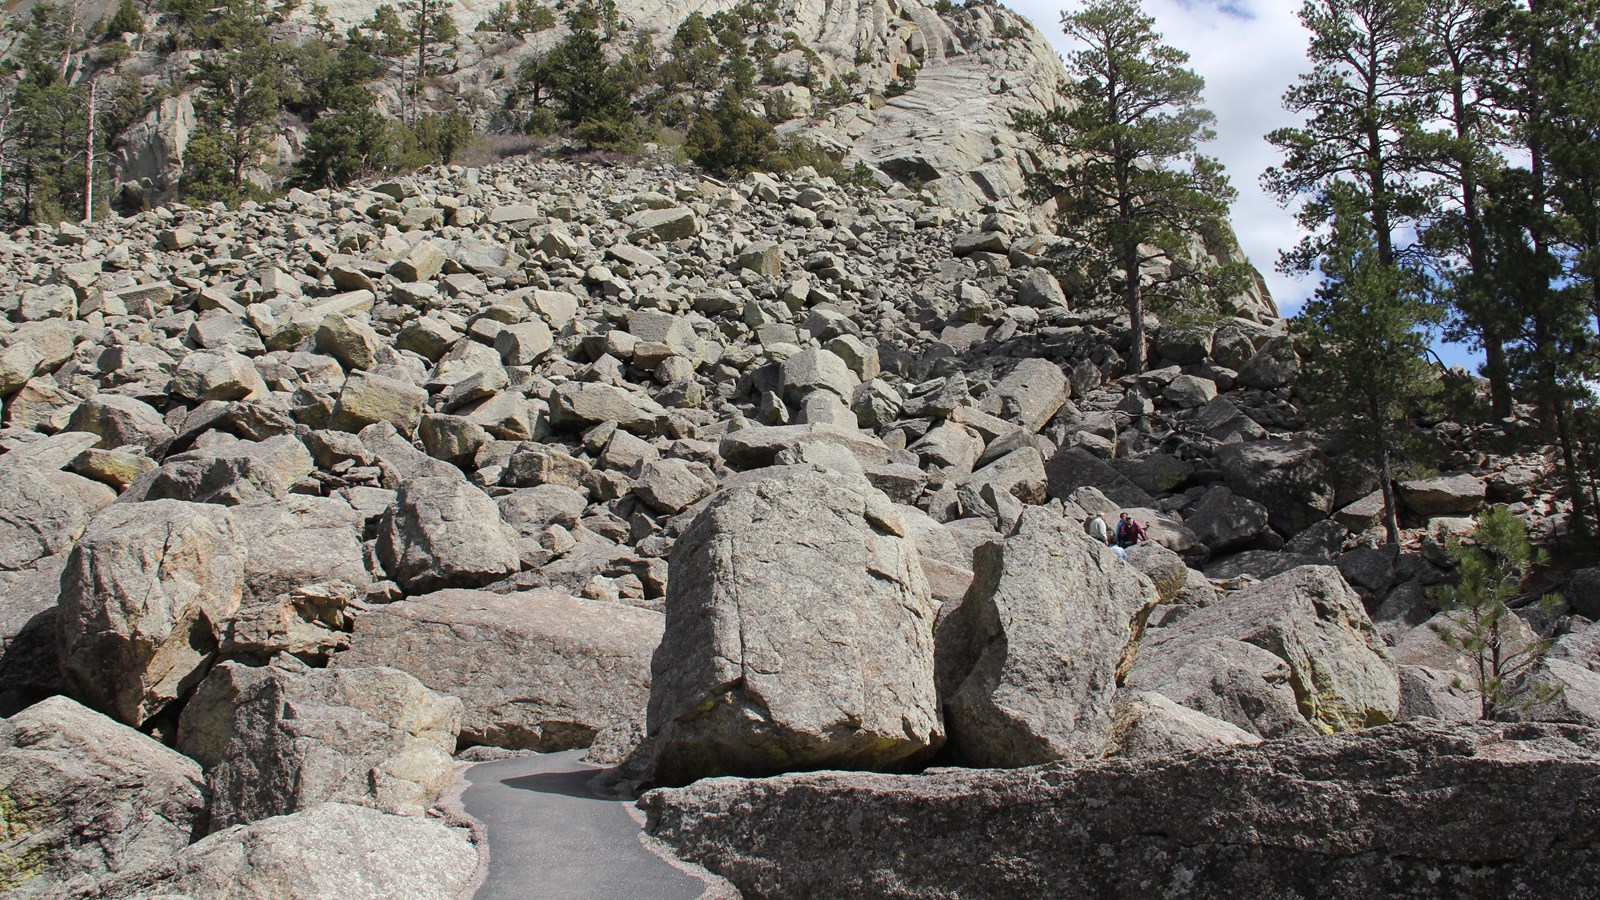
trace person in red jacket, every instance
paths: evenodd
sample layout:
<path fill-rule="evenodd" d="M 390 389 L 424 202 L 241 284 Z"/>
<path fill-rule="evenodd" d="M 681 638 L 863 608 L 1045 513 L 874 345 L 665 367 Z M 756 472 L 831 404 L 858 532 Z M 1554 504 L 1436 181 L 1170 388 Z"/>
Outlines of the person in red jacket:
<path fill-rule="evenodd" d="M 1126 512 L 1122 512 L 1116 530 L 1116 545 L 1126 548 L 1149 541 L 1147 530 L 1135 520 Z"/>

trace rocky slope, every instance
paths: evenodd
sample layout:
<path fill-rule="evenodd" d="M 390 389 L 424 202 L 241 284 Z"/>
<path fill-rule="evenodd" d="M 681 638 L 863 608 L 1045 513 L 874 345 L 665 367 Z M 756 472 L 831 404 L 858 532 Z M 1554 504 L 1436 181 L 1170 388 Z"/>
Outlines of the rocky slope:
<path fill-rule="evenodd" d="M 1404 485 L 1408 546 L 1378 545 L 1372 479 L 1304 431 L 1292 384 L 1298 361 L 1283 322 L 1248 304 L 1208 327 L 1155 325 L 1153 370 L 1124 376 L 1125 329 L 1042 266 L 1053 240 L 1020 216 L 957 210 L 927 192 L 843 188 L 810 172 L 724 184 L 659 159 L 621 165 L 532 158 L 227 209 L 168 207 L 94 225 L 27 228 L 0 241 L 0 695 L 13 718 L 0 732 L 0 882 L 44 895 L 201 893 L 229 874 L 334 894 L 358 875 L 319 847 L 329 832 L 372 851 L 376 895 L 451 896 L 477 860 L 467 834 L 430 812 L 467 745 L 543 751 L 585 746 L 641 784 L 833 768 L 1062 765 L 1004 776 L 935 776 L 927 785 L 968 784 L 993 808 L 1024 786 L 1193 770 L 1169 754 L 1365 728 L 1399 719 L 1469 717 L 1471 703 L 1451 683 L 1468 665 L 1425 626 L 1447 561 L 1424 529 L 1462 529 L 1489 499 L 1529 515 L 1554 511 L 1536 460 L 1490 456 L 1483 435 L 1443 423 L 1429 432 L 1451 473 Z M 1489 732 L 1424 730 L 1204 755 L 1204 783 L 1260 776 L 1262 793 L 1295 810 L 1303 792 L 1278 793 L 1259 760 L 1352 753 L 1397 766 L 1463 740 L 1491 759 L 1506 745 Z M 1592 727 L 1600 716 L 1591 573 L 1573 580 L 1564 609 L 1528 621 L 1557 648 L 1538 676 L 1567 685 L 1563 702 L 1536 715 Z M 1121 509 L 1149 524 L 1152 541 L 1120 559 L 1082 533 L 1086 515 Z M 1586 731 L 1504 732 L 1547 756 L 1591 766 Z M 106 818 L 151 823 L 125 851 L 92 838 Z M 723 781 L 670 802 L 716 809 L 717 791 L 768 790 Z M 182 787 L 158 798 L 125 786 L 160 782 Z M 1106 756 L 1158 761 L 1074 770 Z"/>

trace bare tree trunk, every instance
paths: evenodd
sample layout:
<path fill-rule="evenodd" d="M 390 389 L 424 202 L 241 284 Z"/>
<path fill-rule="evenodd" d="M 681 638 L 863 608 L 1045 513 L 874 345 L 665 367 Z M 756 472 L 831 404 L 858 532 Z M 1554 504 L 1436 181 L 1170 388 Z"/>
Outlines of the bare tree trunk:
<path fill-rule="evenodd" d="M 1125 293 L 1127 309 L 1130 317 L 1131 348 L 1129 358 L 1129 374 L 1138 374 L 1145 371 L 1147 356 L 1147 341 L 1144 318 L 1144 307 L 1140 280 L 1139 251 L 1137 243 L 1124 248 L 1123 259 L 1127 282 Z"/>
<path fill-rule="evenodd" d="M 94 207 L 94 194 L 93 190 L 95 157 L 97 82 L 91 79 L 89 86 L 85 147 L 84 190 L 84 210 L 83 223 L 93 223 Z"/>

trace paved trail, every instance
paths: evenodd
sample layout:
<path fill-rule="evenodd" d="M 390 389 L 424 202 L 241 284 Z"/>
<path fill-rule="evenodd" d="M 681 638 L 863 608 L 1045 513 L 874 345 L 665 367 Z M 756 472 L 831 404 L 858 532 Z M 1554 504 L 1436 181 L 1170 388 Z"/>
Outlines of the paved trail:
<path fill-rule="evenodd" d="M 486 879 L 474 900 L 569 900 L 693 900 L 701 897 L 706 885 L 700 880 L 673 867 L 640 845 L 640 825 L 628 814 L 628 803 L 596 797 L 586 785 L 600 770 L 580 761 L 583 750 L 519 757 L 474 765 L 465 771 L 469 785 L 460 798 L 467 814 L 484 825 L 490 852 Z"/>

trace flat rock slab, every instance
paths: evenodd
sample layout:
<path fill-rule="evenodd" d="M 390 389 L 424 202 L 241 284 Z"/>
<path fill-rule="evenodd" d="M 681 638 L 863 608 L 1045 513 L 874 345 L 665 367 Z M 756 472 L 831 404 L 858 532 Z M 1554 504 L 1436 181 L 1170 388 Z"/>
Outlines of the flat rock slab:
<path fill-rule="evenodd" d="M 484 826 L 490 851 L 487 877 L 475 896 L 476 900 L 522 900 L 531 896 L 584 898 L 590 900 L 649 897 L 655 900 L 686 900 L 703 896 L 708 884 L 676 868 L 647 849 L 641 841 L 641 824 L 630 814 L 628 802 L 597 797 L 587 786 L 602 770 L 581 761 L 582 750 L 521 756 L 471 766 L 464 775 L 470 785 L 460 799 L 466 813 Z"/>

